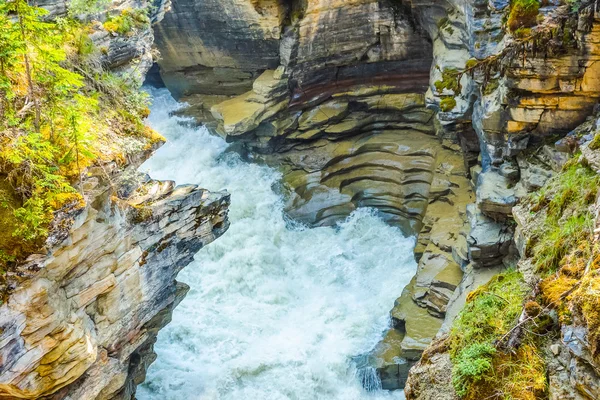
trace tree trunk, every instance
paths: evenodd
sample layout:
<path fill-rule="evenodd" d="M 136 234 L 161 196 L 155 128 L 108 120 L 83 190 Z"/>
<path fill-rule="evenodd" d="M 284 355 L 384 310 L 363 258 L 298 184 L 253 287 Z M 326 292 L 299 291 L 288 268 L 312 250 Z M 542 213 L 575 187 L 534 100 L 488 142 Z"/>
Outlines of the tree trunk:
<path fill-rule="evenodd" d="M 28 89 L 29 95 L 33 101 L 35 110 L 35 116 L 34 125 L 37 133 L 40 129 L 40 125 L 41 113 L 40 106 L 37 98 L 35 94 L 32 77 L 32 72 L 27 51 L 25 51 L 24 56 L 24 60 L 27 78 L 28 84 Z M 22 39 L 26 43 L 27 43 L 22 15 L 18 10 L 18 18 Z"/>

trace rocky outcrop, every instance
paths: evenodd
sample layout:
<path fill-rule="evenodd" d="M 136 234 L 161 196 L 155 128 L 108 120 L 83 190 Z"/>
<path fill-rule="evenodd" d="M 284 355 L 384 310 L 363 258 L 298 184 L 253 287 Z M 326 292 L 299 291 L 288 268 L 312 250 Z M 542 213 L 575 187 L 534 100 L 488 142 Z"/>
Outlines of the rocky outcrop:
<path fill-rule="evenodd" d="M 363 205 L 376 208 L 386 220 L 419 237 L 415 253 L 420 263 L 415 277 L 398 300 L 392 314 L 393 327 L 368 358 L 379 373 L 384 388 L 402 388 L 409 366 L 416 362 L 440 328 L 446 332 L 469 293 L 505 267 L 517 265 L 520 232 L 513 222 L 513 209 L 525 195 L 543 186 L 574 150 L 569 140 L 555 147 L 552 143 L 585 120 L 600 97 L 598 74 L 598 12 L 592 1 L 582 1 L 577 12 L 558 2 L 544 2 L 532 28 L 513 32 L 505 25 L 511 6 L 509 1 L 355 0 L 254 1 L 246 0 L 206 1 L 176 0 L 171 14 L 157 25 L 157 45 L 162 52 L 161 73 L 166 84 L 176 96 L 191 102 L 190 112 L 233 143 L 250 159 L 282 168 L 287 212 L 294 218 L 312 225 L 332 225 Z M 417 380 L 440 373 L 429 361 L 417 364 L 408 390 L 409 398 L 429 398 Z M 586 155 L 593 166 L 597 161 L 593 152 Z M 451 362 L 439 354 L 440 366 Z"/>
<path fill-rule="evenodd" d="M 249 90 L 253 82 L 263 69 L 276 68 L 279 63 L 279 52 L 282 24 L 288 13 L 288 7 L 280 0 L 202 0 L 172 0 L 163 20 L 155 25 L 156 45 L 161 51 L 161 58 L 159 62 L 163 79 L 176 98 L 195 94 L 218 95 L 237 95 Z"/>
<path fill-rule="evenodd" d="M 56 213 L 42 254 L 33 254 L 24 262 L 7 271 L 5 276 L 9 291 L 0 303 L 0 399 L 134 399 L 136 385 L 143 381 L 146 369 L 156 357 L 152 349 L 159 330 L 169 322 L 173 309 L 185 295 L 189 287 L 176 281 L 177 273 L 192 261 L 195 253 L 227 231 L 229 223 L 227 217 L 230 196 L 225 192 L 211 193 L 194 185 L 177 186 L 172 181 L 155 181 L 135 170 L 165 140 L 149 129 L 142 135 L 125 135 L 121 132 L 102 132 L 103 137 L 94 144 L 103 159 L 86 170 L 82 184 L 77 186 L 84 199 Z M 96 49 L 89 59 L 140 83 L 152 64 L 153 31 L 149 22 L 137 23 L 125 34 L 110 33 L 102 24 L 107 14 L 84 17 L 99 20 L 90 24 L 90 37 Z M 126 2 L 113 3 L 107 13 L 116 15 L 150 7 L 149 2 Z M 70 2 L 43 1 L 41 5 L 50 11 L 49 18 L 65 16 Z M 156 1 L 149 16 L 155 21 L 161 18 L 165 4 Z"/>
<path fill-rule="evenodd" d="M 168 88 L 176 95 L 195 102 L 192 113 L 206 120 L 208 107 L 218 123 L 217 130 L 229 140 L 239 142 L 256 158 L 276 166 L 284 166 L 284 181 L 290 193 L 287 209 L 291 216 L 313 225 L 330 225 L 344 218 L 359 206 L 371 206 L 379 209 L 387 220 L 401 226 L 408 233 L 419 233 L 440 147 L 433 135 L 433 112 L 426 108 L 423 94 L 428 85 L 431 60 L 431 47 L 426 34 L 415 22 L 413 14 L 402 12 L 400 4 L 370 0 L 351 2 L 313 0 L 304 2 L 228 0 L 224 2 L 173 2 L 173 11 L 156 27 L 157 45 L 162 53 L 161 74 Z M 232 99 L 215 104 L 215 95 L 240 95 Z M 188 20 L 200 21 L 183 36 L 182 29 Z M 213 24 L 215 19 L 233 21 L 217 28 Z"/>
<path fill-rule="evenodd" d="M 468 229 L 468 221 L 463 208 L 474 199 L 460 154 L 446 154 L 447 157 L 439 161 L 430 196 L 424 226 L 421 230 L 415 252 L 420 261 L 415 276 L 396 301 L 390 315 L 392 326 L 381 341 L 368 356 L 370 364 L 376 371 L 381 380 L 382 388 L 392 390 L 403 388 L 407 378 L 409 369 L 420 359 L 423 352 L 440 330 L 452 299 L 457 288 L 463 279 L 463 270 L 468 262 L 466 240 Z"/>
<path fill-rule="evenodd" d="M 32 255 L 16 272 L 22 280 L 0 309 L 0 397 L 28 399 L 46 398 L 63 399 L 130 399 L 135 391 L 135 384 L 142 382 L 145 369 L 154 358 L 152 347 L 158 331 L 169 319 L 171 310 L 186 293 L 186 286 L 175 281 L 177 273 L 191 261 L 196 252 L 222 234 L 228 228 L 227 211 L 229 196 L 225 193 L 211 193 L 192 185 L 176 187 L 173 182 L 154 181 L 135 171 L 135 164 L 125 171 L 112 163 L 90 169 L 85 185 L 88 201 L 84 208 L 62 217 L 61 225 L 69 227 L 67 232 L 51 236 L 48 243 L 55 241 L 46 254 Z"/>
<path fill-rule="evenodd" d="M 455 400 L 460 399 L 456 394 L 452 385 L 452 365 L 448 351 L 447 337 L 441 337 L 433 342 L 424 352 L 419 362 L 411 369 L 409 378 L 405 387 L 405 393 L 407 398 L 428 400 Z"/>

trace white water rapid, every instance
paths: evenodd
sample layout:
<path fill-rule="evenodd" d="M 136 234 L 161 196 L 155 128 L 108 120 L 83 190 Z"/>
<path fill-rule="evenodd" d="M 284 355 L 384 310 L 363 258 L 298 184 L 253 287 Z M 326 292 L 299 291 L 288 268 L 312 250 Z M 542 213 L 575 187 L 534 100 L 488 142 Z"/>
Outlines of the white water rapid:
<path fill-rule="evenodd" d="M 190 292 L 174 313 L 172 322 L 160 332 L 155 348 L 159 358 L 149 369 L 146 382 L 137 390 L 139 400 L 316 400 L 401 399 L 403 393 L 367 392 L 362 388 L 350 357 L 369 351 L 380 338 L 388 323 L 388 313 L 405 284 L 409 282 L 416 269 L 412 253 L 414 239 L 404 237 L 398 229 L 389 227 L 368 210 L 357 211 L 337 228 L 306 229 L 286 221 L 282 211 L 282 198 L 271 189 L 280 177 L 277 170 L 240 161 L 236 155 L 224 152 L 228 146 L 222 139 L 211 135 L 203 128 L 192 129 L 181 125 L 182 119 L 168 115 L 180 106 L 165 89 L 148 89 L 154 98 L 149 124 L 169 140 L 142 168 L 156 179 L 170 179 L 182 183 L 194 183 L 214 191 L 226 189 L 231 193 L 230 227 L 227 233 L 199 252 L 177 279 L 192 286 Z"/>

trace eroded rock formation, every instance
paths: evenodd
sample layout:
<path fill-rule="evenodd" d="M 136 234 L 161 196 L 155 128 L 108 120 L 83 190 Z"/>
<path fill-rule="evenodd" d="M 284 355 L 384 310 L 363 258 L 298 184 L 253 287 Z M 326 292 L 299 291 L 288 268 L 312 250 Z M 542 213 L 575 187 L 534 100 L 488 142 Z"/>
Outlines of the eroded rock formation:
<path fill-rule="evenodd" d="M 359 207 L 374 207 L 390 223 L 419 238 L 415 254 L 420 263 L 414 279 L 401 293 L 391 313 L 392 327 L 368 357 L 386 389 L 402 389 L 413 364 L 406 390 L 409 399 L 455 399 L 450 373 L 451 363 L 444 336 L 470 292 L 519 259 L 521 223 L 514 241 L 513 209 L 526 194 L 539 188 L 562 167 L 573 150 L 570 142 L 552 143 L 585 120 L 600 97 L 599 13 L 596 4 L 584 0 L 576 13 L 555 1 L 545 2 L 538 15 L 539 26 L 520 37 L 509 32 L 504 22 L 510 1 L 408 0 L 175 0 L 156 4 L 154 31 L 163 81 L 175 96 L 190 103 L 189 113 L 236 145 L 248 158 L 281 168 L 289 215 L 311 225 L 333 225 Z M 143 377 L 157 329 L 167 321 L 171 309 L 186 289 L 173 279 L 192 253 L 225 230 L 226 196 L 191 187 L 173 189 L 172 184 L 147 182 L 142 186 L 151 196 L 129 189 L 119 200 L 107 198 L 107 185 L 99 177 L 98 198 L 78 219 L 70 239 L 57 245 L 52 256 L 35 261 L 44 266 L 21 291 L 39 301 L 30 306 L 18 296 L 3 306 L 12 317 L 2 332 L 2 357 L 19 360 L 0 372 L 11 383 L 2 390 L 23 397 L 53 394 L 54 398 L 128 398 Z M 597 393 L 589 379 L 589 349 L 585 344 L 585 333 L 574 327 L 563 334 L 577 340 L 579 348 L 555 342 L 555 365 L 550 371 L 556 399 L 574 382 L 585 393 Z M 146 72 L 152 31 L 116 39 L 100 28 L 93 39 L 105 47 L 104 62 L 112 67 Z M 128 233 L 126 242 L 106 236 L 99 268 L 90 269 L 88 259 L 79 260 L 77 250 L 90 240 L 116 228 L 115 235 Z M 45 1 L 54 15 L 64 14 L 67 4 Z M 73 338 L 73 352 L 57 345 L 60 335 Z M 596 153 L 581 149 L 591 166 L 599 161 Z M 64 371 L 71 371 L 54 380 L 55 369 Z M 66 312 L 55 317 L 52 306 Z M 166 262 L 166 254 L 175 257 L 176 263 Z M 66 265 L 55 260 L 68 257 Z M 142 219 L 133 225 L 131 216 Z"/>
<path fill-rule="evenodd" d="M 50 249 L 47 255 L 33 255 L 18 270 L 28 278 L 18 286 L 0 308 L 0 396 L 10 398 L 129 399 L 135 391 L 135 385 L 143 381 L 145 369 L 155 358 L 152 347 L 159 329 L 169 321 L 172 309 L 185 295 L 188 287 L 175 281 L 177 273 L 190 262 L 198 250 L 222 234 L 228 228 L 227 211 L 229 196 L 225 193 L 210 193 L 195 186 L 175 186 L 173 182 L 159 182 L 135 172 L 135 165 L 123 173 L 114 164 L 92 169 L 87 181 L 89 204 L 73 216 L 64 216 L 73 219 L 65 238 Z"/>
<path fill-rule="evenodd" d="M 0 304 L 0 399 L 133 399 L 136 386 L 144 380 L 146 369 L 156 357 L 153 348 L 159 330 L 170 321 L 172 310 L 187 293 L 188 287 L 176 281 L 177 273 L 190 263 L 197 251 L 224 233 L 229 225 L 227 217 L 230 196 L 225 192 L 211 193 L 194 185 L 177 186 L 172 181 L 155 181 L 135 170 L 164 140 L 154 133 L 147 137 L 113 135 L 109 149 L 101 149 L 105 158 L 87 169 L 80 191 L 85 194 L 85 205 L 77 204 L 70 209 L 57 212 L 42 254 L 32 254 L 25 262 L 5 273 L 10 291 Z M 142 80 L 152 63 L 151 47 L 153 40 L 151 25 L 136 28 L 128 35 L 111 34 L 99 23 L 95 23 L 90 37 L 102 52 L 101 62 L 108 68 Z M 50 19 L 67 13 L 68 3 L 46 1 L 43 5 L 50 10 Z M 145 2 L 123 2 L 115 5 L 109 12 L 119 14 L 124 10 L 150 6 Z M 153 18 L 158 20 L 164 10 L 161 6 L 154 9 Z"/>
<path fill-rule="evenodd" d="M 213 2 L 194 2 L 196 16 L 202 14 L 209 20 L 236 20 L 218 33 L 227 38 L 216 51 L 188 44 L 211 42 L 202 30 L 193 30 L 180 57 L 185 57 L 186 70 L 173 68 L 169 57 L 161 62 L 163 78 L 176 94 L 193 103 L 189 111 L 249 154 L 249 158 L 282 168 L 288 201 L 287 210 L 292 217 L 314 225 L 332 225 L 360 206 L 376 207 L 384 218 L 410 234 L 420 234 L 415 256 L 420 260 L 417 274 L 398 300 L 391 315 L 394 326 L 371 355 L 387 388 L 402 387 L 407 370 L 441 328 L 445 332 L 464 302 L 466 294 L 518 259 L 513 237 L 512 210 L 524 195 L 541 187 L 563 165 L 572 149 L 547 145 L 585 120 L 600 97 L 598 77 L 598 15 L 594 5 L 584 2 L 577 13 L 555 1 L 544 5 L 536 18 L 540 25 L 523 36 L 513 35 L 505 24 L 511 2 L 439 1 L 424 0 L 354 1 L 312 0 L 280 2 L 229 0 L 218 3 L 223 14 L 217 18 Z M 193 15 L 178 10 L 177 17 L 159 25 L 161 50 L 171 52 L 168 43 L 178 43 L 178 32 Z M 217 62 L 207 55 L 225 55 Z M 180 10 L 192 4 L 179 1 Z M 215 94 L 238 95 L 228 99 Z M 245 43 L 239 50 L 233 43 Z"/>

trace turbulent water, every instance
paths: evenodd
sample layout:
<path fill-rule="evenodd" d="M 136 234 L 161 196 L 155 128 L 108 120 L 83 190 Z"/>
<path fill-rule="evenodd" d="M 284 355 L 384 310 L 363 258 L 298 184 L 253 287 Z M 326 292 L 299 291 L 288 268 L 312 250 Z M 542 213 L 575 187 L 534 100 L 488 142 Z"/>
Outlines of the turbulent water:
<path fill-rule="evenodd" d="M 336 228 L 307 229 L 290 223 L 284 217 L 281 197 L 271 189 L 279 180 L 279 172 L 267 167 L 242 162 L 235 155 L 225 152 L 227 145 L 222 139 L 211 135 L 203 128 L 194 129 L 182 126 L 180 118 L 168 116 L 178 105 L 165 90 L 150 89 L 154 99 L 149 124 L 170 140 L 140 168 L 158 179 L 171 179 L 181 183 L 195 183 L 214 191 L 226 189 L 233 195 L 230 213 L 231 226 L 226 234 L 199 252 L 192 263 L 177 278 L 191 286 L 189 294 L 174 312 L 172 323 L 160 332 L 156 349 L 159 358 L 149 369 L 146 383 L 137 390 L 140 400 L 191 400 L 195 399 L 268 400 L 290 399 L 311 400 L 401 399 L 402 393 L 366 392 L 360 384 L 350 357 L 371 350 L 388 324 L 388 313 L 400 291 L 413 275 L 416 267 L 412 255 L 413 239 L 403 237 L 399 230 L 386 225 L 369 210 L 359 210 Z"/>

